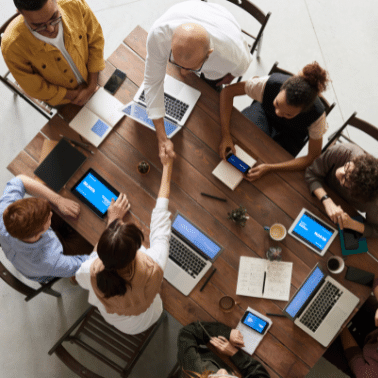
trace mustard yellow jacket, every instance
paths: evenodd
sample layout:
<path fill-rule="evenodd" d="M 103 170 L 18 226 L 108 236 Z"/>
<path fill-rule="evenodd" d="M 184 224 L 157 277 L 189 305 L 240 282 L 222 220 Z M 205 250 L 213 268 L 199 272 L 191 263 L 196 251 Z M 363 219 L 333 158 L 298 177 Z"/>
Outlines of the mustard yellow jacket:
<path fill-rule="evenodd" d="M 23 16 L 19 16 L 8 26 L 4 34 L 1 45 L 3 57 L 9 69 L 13 76 L 26 93 L 33 97 L 44 101 L 53 106 L 67 103 L 70 101 L 64 98 L 68 89 L 75 89 L 78 84 L 73 71 L 59 49 L 34 37 L 24 22 Z M 90 8 L 84 0 L 57 0 L 58 6 L 62 16 L 65 46 L 70 55 L 84 79 L 88 81 L 88 73 L 95 73 L 104 69 L 105 63 L 103 58 L 104 40 L 101 27 Z"/>

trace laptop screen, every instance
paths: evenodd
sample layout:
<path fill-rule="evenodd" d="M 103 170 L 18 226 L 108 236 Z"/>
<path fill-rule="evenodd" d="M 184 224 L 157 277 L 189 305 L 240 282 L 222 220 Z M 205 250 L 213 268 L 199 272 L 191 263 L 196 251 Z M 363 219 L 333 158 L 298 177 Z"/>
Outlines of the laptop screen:
<path fill-rule="evenodd" d="M 290 302 L 284 310 L 294 319 L 303 306 L 313 293 L 319 284 L 324 278 L 325 276 L 321 269 L 317 266 L 313 271 L 308 277 L 300 289 L 296 293 Z"/>
<path fill-rule="evenodd" d="M 178 213 L 172 225 L 172 229 L 181 235 L 188 241 L 199 249 L 210 259 L 214 259 L 214 258 L 222 248 L 214 242 L 212 240 L 199 230 L 183 217 Z"/>
<path fill-rule="evenodd" d="M 304 211 L 304 213 L 295 226 L 293 230 L 293 234 L 294 234 L 302 240 L 309 244 L 318 251 L 321 252 L 327 244 L 334 232 L 333 230 L 324 223 L 319 220 L 308 213 Z"/>

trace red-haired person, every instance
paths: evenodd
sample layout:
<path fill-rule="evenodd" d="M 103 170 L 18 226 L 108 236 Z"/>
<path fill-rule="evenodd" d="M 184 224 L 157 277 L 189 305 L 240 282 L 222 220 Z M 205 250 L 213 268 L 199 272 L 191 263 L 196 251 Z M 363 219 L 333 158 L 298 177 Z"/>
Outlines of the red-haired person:
<path fill-rule="evenodd" d="M 90 257 L 76 273 L 76 279 L 80 286 L 89 291 L 88 302 L 97 307 L 106 321 L 127 334 L 137 334 L 143 332 L 158 320 L 163 310 L 162 301 L 159 294 L 168 257 L 171 228 L 170 214 L 168 207 L 173 159 L 168 157 L 163 157 L 163 170 L 160 188 L 157 201 L 151 217 L 150 234 L 150 246 L 147 250 L 142 244 L 144 238 L 142 232 L 135 224 L 125 223 L 123 219 L 130 207 L 126 194 L 121 194 L 115 202 L 113 201 L 108 210 L 108 225 Z"/>
<path fill-rule="evenodd" d="M 4 193 L 0 200 L 0 242 L 3 252 L 16 269 L 26 277 L 32 280 L 44 283 L 55 277 L 72 277 L 84 261 L 90 257 L 84 254 L 90 253 L 92 246 L 66 225 L 64 222 L 54 218 L 56 232 L 50 227 L 53 215 L 50 204 L 56 207 L 59 212 L 65 216 L 77 218 L 80 212 L 80 206 L 75 202 L 64 198 L 30 177 L 23 175 L 19 175 L 7 183 Z M 29 198 L 24 198 L 26 192 L 35 197 Z"/>
<path fill-rule="evenodd" d="M 222 138 L 219 148 L 220 157 L 224 159 L 229 151 L 235 153 L 235 149 L 230 132 L 230 121 L 234 97 L 247 94 L 255 101 L 247 108 L 241 112 L 294 157 L 298 154 L 308 140 L 309 144 L 307 155 L 281 163 L 261 164 L 249 170 L 245 177 L 248 181 L 253 181 L 270 172 L 281 171 L 296 171 L 303 170 L 312 163 L 314 159 L 320 155 L 322 147 L 322 138 L 328 127 L 327 125 L 324 106 L 318 96 L 325 90 L 328 82 L 328 73 L 315 62 L 305 66 L 297 75 L 291 76 L 279 73 L 275 73 L 269 76 L 259 77 L 254 77 L 245 82 L 242 82 L 228 86 L 221 92 L 220 101 L 220 114 L 222 129 Z"/>

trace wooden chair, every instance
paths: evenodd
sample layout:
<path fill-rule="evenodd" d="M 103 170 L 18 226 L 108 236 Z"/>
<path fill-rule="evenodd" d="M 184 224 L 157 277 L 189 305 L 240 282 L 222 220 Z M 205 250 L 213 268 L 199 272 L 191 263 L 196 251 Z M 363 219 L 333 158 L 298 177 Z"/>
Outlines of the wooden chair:
<path fill-rule="evenodd" d="M 57 282 L 61 277 L 56 277 L 49 282 L 45 284 L 41 284 L 41 286 L 39 289 L 35 289 L 27 285 L 18 279 L 3 265 L 0 260 L 0 278 L 10 286 L 17 291 L 25 296 L 26 303 L 42 292 L 56 297 L 61 297 L 61 293 L 57 292 L 51 288 L 53 284 Z"/>
<path fill-rule="evenodd" d="M 329 138 L 329 140 L 322 150 L 323 152 L 328 148 L 338 142 L 342 142 L 342 138 L 348 142 L 356 144 L 355 142 L 351 140 L 348 136 L 346 136 L 344 132 L 347 126 L 351 126 L 364 132 L 374 139 L 378 140 L 378 128 L 372 125 L 367 122 L 362 120 L 356 116 L 357 112 L 354 112 L 342 126 L 333 134 Z"/>
<path fill-rule="evenodd" d="M 22 89 L 16 81 L 9 78 L 10 74 L 9 69 L 5 75 L 0 75 L 0 81 L 13 92 L 15 96 L 19 96 L 35 109 L 41 114 L 49 120 L 51 119 L 54 114 L 51 106 L 44 102 L 31 97 Z M 0 28 L 0 47 L 1 45 L 2 36 L 8 26 L 16 17 L 21 15 L 17 12 L 3 24 Z"/>
<path fill-rule="evenodd" d="M 105 378 L 95 373 L 84 366 L 72 355 L 68 352 L 62 344 L 64 341 L 68 341 L 79 346 L 91 354 L 117 372 L 122 377 L 128 377 L 128 376 L 162 322 L 166 315 L 164 310 L 158 321 L 147 330 L 140 334 L 134 335 L 128 335 L 120 331 L 105 321 L 96 307 L 92 306 L 86 310 L 72 326 L 51 349 L 47 354 L 52 355 L 54 352 L 60 360 L 68 367 L 79 376 L 85 378 Z M 79 326 L 75 334 L 72 332 Z M 122 360 L 122 366 L 118 363 Z M 111 353 L 112 357 L 108 357 Z"/>
<path fill-rule="evenodd" d="M 270 71 L 269 74 L 270 75 L 274 73 L 279 73 L 288 75 L 293 76 L 293 73 L 278 67 L 279 62 L 275 62 Z M 320 94 L 319 98 L 322 102 L 323 106 L 324 104 L 326 116 L 328 116 L 328 115 L 335 106 L 336 104 L 335 102 L 330 105 L 328 101 L 321 95 Z"/>

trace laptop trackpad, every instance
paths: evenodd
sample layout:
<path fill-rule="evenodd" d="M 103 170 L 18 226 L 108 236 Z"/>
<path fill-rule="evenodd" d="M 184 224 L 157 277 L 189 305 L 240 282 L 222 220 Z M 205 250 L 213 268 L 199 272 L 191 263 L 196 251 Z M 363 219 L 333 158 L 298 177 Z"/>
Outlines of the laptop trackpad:
<path fill-rule="evenodd" d="M 326 321 L 327 325 L 335 329 L 339 329 L 347 318 L 347 314 L 339 308 L 337 307 L 335 307 L 328 317 Z"/>

